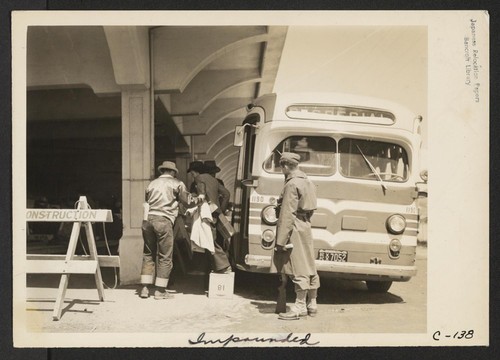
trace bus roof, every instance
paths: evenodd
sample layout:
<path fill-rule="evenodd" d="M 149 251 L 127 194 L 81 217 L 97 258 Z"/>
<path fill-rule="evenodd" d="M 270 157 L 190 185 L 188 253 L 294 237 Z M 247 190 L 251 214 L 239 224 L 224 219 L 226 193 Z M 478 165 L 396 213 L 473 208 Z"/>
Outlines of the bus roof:
<path fill-rule="evenodd" d="M 305 121 L 318 120 L 324 121 L 378 125 L 384 125 L 394 129 L 400 129 L 412 132 L 418 132 L 421 118 L 416 121 L 417 116 L 407 108 L 399 104 L 379 98 L 348 94 L 323 92 L 306 92 L 300 93 L 266 94 L 254 100 L 253 106 L 264 108 L 266 116 L 265 122 L 272 121 L 301 120 Z"/>

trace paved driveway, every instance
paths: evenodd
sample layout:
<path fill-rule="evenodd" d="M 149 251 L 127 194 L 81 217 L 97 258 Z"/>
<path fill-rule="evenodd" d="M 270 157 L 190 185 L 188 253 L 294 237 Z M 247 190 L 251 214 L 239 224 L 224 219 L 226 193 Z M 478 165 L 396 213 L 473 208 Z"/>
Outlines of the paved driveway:
<path fill-rule="evenodd" d="M 274 312 L 276 296 L 277 278 L 269 275 L 242 273 L 236 273 L 235 296 L 231 299 L 211 299 L 206 296 L 204 277 L 199 275 L 178 275 L 172 287 L 176 291 L 173 299 L 168 300 L 140 299 L 137 294 L 137 287 L 121 287 L 105 290 L 105 302 L 98 302 L 97 291 L 92 288 L 93 276 L 71 276 L 62 317 L 59 321 L 52 321 L 52 312 L 59 278 L 55 276 L 30 275 L 28 279 L 26 314 L 28 330 L 37 333 L 73 333 L 96 334 L 123 333 L 190 333 L 189 339 L 195 339 L 197 334 L 233 333 L 277 334 L 300 333 L 338 334 L 349 333 L 421 333 L 426 331 L 426 317 L 427 259 L 425 247 L 419 247 L 417 253 L 418 275 L 406 283 L 394 283 L 387 294 L 374 294 L 367 291 L 364 282 L 324 279 L 318 296 L 319 312 L 317 318 L 307 317 L 300 320 L 288 321 L 279 320 Z M 103 276 L 107 285 L 113 285 L 115 275 L 106 268 Z M 288 305 L 295 300 L 291 286 L 288 292 Z M 134 346 L 141 345 L 141 338 L 133 338 L 137 340 Z M 178 346 L 187 344 L 185 338 Z"/>

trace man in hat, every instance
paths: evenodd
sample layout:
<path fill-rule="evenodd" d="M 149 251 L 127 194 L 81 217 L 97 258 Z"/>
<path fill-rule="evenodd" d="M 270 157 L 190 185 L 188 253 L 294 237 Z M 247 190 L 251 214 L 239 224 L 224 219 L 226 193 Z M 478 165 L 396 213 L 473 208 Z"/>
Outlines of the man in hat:
<path fill-rule="evenodd" d="M 224 183 L 220 178 L 216 178 L 216 174 L 222 170 L 216 165 L 216 160 L 204 160 L 205 171 L 217 180 L 222 187 L 223 188 L 219 187 L 219 191 L 220 193 L 219 198 L 220 206 L 224 214 L 227 209 L 229 202 L 230 197 L 230 193 L 225 187 Z"/>
<path fill-rule="evenodd" d="M 216 161 L 214 160 L 205 160 L 204 163 L 205 168 L 207 173 L 208 173 L 218 180 L 217 181 L 224 186 L 224 184 L 222 180 L 216 177 L 216 174 L 222 170 L 216 165 Z"/>
<path fill-rule="evenodd" d="M 219 214 L 224 212 L 226 209 L 221 206 L 227 206 L 229 199 L 229 192 L 211 175 L 207 173 L 207 170 L 202 161 L 195 161 L 190 163 L 187 172 L 193 176 L 194 182 L 194 192 L 196 192 L 199 200 L 213 204 L 216 208 L 212 214 L 213 218 L 212 231 L 213 237 L 215 240 L 217 236 L 216 225 Z M 227 273 L 231 272 L 231 267 L 227 255 L 217 241 L 214 241 L 215 252 L 211 256 L 212 269 L 216 272 L 221 273 Z"/>
<path fill-rule="evenodd" d="M 188 194 L 185 184 L 176 178 L 178 171 L 174 162 L 165 161 L 157 168 L 161 175 L 149 184 L 146 191 L 147 213 L 147 219 L 143 220 L 142 229 L 144 243 L 143 258 L 141 276 L 142 289 L 140 293 L 140 298 L 149 298 L 149 285 L 155 284 L 154 298 L 158 300 L 171 298 L 174 296 L 166 291 L 173 265 L 172 260 L 174 242 L 173 233 L 173 226 L 178 213 L 179 201 L 189 207 Z"/>
<path fill-rule="evenodd" d="M 222 214 L 225 215 L 229 207 L 230 193 L 224 185 L 224 182 L 220 179 L 216 177 L 216 174 L 222 170 L 216 165 L 216 160 L 204 160 L 205 171 L 217 180 L 220 184 L 219 189 L 219 200 Z M 216 241 L 227 253 L 229 250 L 229 242 L 225 240 L 221 233 L 217 231 Z"/>
<path fill-rule="evenodd" d="M 315 316 L 317 312 L 316 296 L 320 283 L 315 264 L 315 258 L 310 220 L 316 207 L 316 190 L 314 185 L 298 167 L 301 156 L 295 153 L 284 152 L 280 159 L 280 165 L 285 176 L 285 184 L 279 200 L 279 214 L 277 226 L 276 246 L 273 258 L 273 266 L 283 276 L 288 276 L 293 280 L 296 296 L 296 300 L 288 312 L 279 314 L 279 318 L 285 320 L 298 319 L 302 316 Z M 285 247 L 289 244 L 294 247 Z"/>

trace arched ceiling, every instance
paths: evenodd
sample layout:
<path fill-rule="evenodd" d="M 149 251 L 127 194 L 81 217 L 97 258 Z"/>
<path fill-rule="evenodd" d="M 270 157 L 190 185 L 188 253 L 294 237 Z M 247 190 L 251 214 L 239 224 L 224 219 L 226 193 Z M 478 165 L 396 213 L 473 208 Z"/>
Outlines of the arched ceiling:
<path fill-rule="evenodd" d="M 237 149 L 232 146 L 234 127 L 241 123 L 245 115 L 245 106 L 258 96 L 272 92 L 288 27 L 274 26 L 163 26 L 156 27 L 125 26 L 99 27 L 43 26 L 28 29 L 27 90 L 46 90 L 90 88 L 98 99 L 91 101 L 87 93 L 71 93 L 82 97 L 84 106 L 78 109 L 64 108 L 64 120 L 88 118 L 107 118 L 120 116 L 120 108 L 115 106 L 113 110 L 107 107 L 109 101 L 98 100 L 119 96 L 123 89 L 149 89 L 152 84 L 155 98 L 162 101 L 178 131 L 185 139 L 193 158 L 202 159 L 215 159 L 222 170 L 220 174 L 230 183 L 234 175 Z M 62 118 L 59 109 L 41 105 L 47 103 L 46 92 L 34 98 L 41 110 L 32 113 L 32 119 L 45 120 Z"/>

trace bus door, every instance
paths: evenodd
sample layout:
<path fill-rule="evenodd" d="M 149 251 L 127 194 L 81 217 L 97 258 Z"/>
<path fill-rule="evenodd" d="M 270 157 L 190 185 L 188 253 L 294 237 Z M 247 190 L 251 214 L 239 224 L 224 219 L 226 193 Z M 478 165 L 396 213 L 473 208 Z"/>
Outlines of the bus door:
<path fill-rule="evenodd" d="M 235 146 L 240 146 L 238 165 L 235 184 L 235 190 L 234 209 L 232 222 L 235 229 L 235 233 L 232 243 L 232 255 L 237 264 L 243 264 L 245 255 L 248 254 L 248 229 L 250 201 L 250 195 L 254 181 L 252 177 L 252 166 L 255 147 L 256 133 L 257 124 L 260 119 L 259 114 L 253 114 L 246 118 L 242 126 L 238 126 L 235 132 Z"/>

